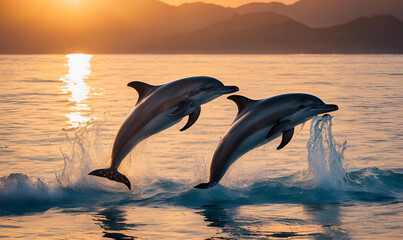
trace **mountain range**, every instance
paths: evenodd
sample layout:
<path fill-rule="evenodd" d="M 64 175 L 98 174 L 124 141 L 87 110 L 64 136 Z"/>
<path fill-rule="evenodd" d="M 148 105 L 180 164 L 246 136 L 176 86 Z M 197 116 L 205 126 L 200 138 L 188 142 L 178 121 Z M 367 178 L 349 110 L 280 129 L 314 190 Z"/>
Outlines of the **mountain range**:
<path fill-rule="evenodd" d="M 278 13 L 288 16 L 296 21 L 311 27 L 327 27 L 345 23 L 356 19 L 360 17 L 370 17 L 376 15 L 393 15 L 403 21 L 403 0 L 301 0 L 291 5 L 286 5 L 277 2 L 267 3 L 252 3 L 244 5 L 234 9 L 239 14 L 261 11 Z"/>
<path fill-rule="evenodd" d="M 1 0 L 0 5 L 0 53 L 57 53 L 80 52 L 103 53 L 192 53 L 196 52 L 211 53 L 297 53 L 301 52 L 324 53 L 403 53 L 402 38 L 403 0 L 301 0 L 290 6 L 279 3 L 253 3 L 234 8 L 228 8 L 212 4 L 198 3 L 183 4 L 176 7 L 154 0 L 88 0 L 80 2 L 80 6 L 67 6 L 65 1 L 43 0 Z"/>
<path fill-rule="evenodd" d="M 324 28 L 312 28 L 297 22 L 284 16 L 272 13 L 252 13 L 244 15 L 237 16 L 230 20 L 215 24 L 197 31 L 168 38 L 158 43 L 154 43 L 149 48 L 145 48 L 145 52 L 166 53 L 286 53 L 345 53 L 349 54 L 358 53 L 403 53 L 403 22 L 391 15 L 379 15 L 371 17 L 362 17 L 345 24 Z M 259 25 L 252 25 L 259 21 Z"/>

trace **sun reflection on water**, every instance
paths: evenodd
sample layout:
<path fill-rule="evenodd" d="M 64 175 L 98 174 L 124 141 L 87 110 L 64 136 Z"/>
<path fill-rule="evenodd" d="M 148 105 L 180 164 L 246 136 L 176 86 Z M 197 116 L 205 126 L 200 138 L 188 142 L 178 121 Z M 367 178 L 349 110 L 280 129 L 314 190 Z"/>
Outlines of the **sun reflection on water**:
<path fill-rule="evenodd" d="M 84 80 L 88 78 L 91 73 L 90 66 L 90 61 L 93 55 L 87 54 L 66 54 L 67 61 L 67 65 L 69 68 L 69 72 L 65 76 L 59 79 L 66 83 L 66 86 L 62 89 L 63 93 L 71 93 L 70 101 L 76 104 L 70 108 L 71 112 L 64 115 L 69 119 L 67 123 L 72 127 L 77 127 L 81 124 L 87 122 L 91 119 L 89 115 L 89 111 L 90 109 L 87 104 L 83 103 L 84 100 L 87 99 L 90 92 L 90 87 Z"/>

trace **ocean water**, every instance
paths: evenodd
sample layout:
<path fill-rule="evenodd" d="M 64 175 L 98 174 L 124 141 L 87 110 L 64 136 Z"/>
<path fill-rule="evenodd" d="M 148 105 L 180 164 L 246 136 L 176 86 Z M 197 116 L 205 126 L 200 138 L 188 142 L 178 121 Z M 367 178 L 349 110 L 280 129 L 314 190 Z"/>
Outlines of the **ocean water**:
<path fill-rule="evenodd" d="M 66 55 L 0 55 L 0 238 L 51 239 L 403 239 L 403 83 L 403 56 L 399 55 L 106 55 L 70 54 Z M 302 92 L 316 95 L 327 103 L 338 104 L 339 110 L 326 117 L 319 116 L 297 128 L 295 136 L 284 149 L 277 151 L 278 139 L 246 154 L 233 165 L 218 186 L 207 190 L 192 189 L 194 185 L 207 180 L 210 161 L 217 144 L 235 117 L 237 109 L 234 103 L 223 96 L 203 106 L 201 116 L 193 126 L 184 132 L 179 131 L 186 120 L 146 140 L 137 146 L 123 162 L 120 170 L 132 181 L 132 190 L 128 191 L 124 185 L 86 175 L 92 170 L 108 166 L 114 137 L 128 112 L 134 107 L 138 97 L 136 91 L 125 85 L 137 79 L 154 85 L 193 75 L 205 75 L 218 78 L 225 84 L 240 86 L 239 94 L 255 99 L 260 99 L 283 93 Z"/>

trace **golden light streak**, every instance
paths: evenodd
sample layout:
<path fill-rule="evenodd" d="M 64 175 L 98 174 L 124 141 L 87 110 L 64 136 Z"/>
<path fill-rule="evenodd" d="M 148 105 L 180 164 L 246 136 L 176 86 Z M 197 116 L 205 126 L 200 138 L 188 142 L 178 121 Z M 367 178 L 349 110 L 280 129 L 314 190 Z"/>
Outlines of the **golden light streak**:
<path fill-rule="evenodd" d="M 87 104 L 81 102 L 87 99 L 90 92 L 90 87 L 85 81 L 91 73 L 90 66 L 90 61 L 93 55 L 87 54 L 68 54 L 66 56 L 68 60 L 67 66 L 69 67 L 69 73 L 60 79 L 61 80 L 66 83 L 66 86 L 62 89 L 63 93 L 71 93 L 71 96 L 68 101 L 75 102 L 74 106 L 70 108 L 71 112 L 64 115 L 70 120 L 67 123 L 73 127 L 77 127 L 84 123 L 88 122 L 91 118 L 83 114 L 83 110 L 88 112 L 90 110 Z"/>

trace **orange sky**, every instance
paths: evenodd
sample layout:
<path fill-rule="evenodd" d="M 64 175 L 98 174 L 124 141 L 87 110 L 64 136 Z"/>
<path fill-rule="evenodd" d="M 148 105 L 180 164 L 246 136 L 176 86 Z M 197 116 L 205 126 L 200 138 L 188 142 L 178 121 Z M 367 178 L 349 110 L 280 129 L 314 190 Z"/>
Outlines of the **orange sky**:
<path fill-rule="evenodd" d="M 163 2 L 167 3 L 171 5 L 179 5 L 183 3 L 190 2 L 200 2 L 213 3 L 219 5 L 230 7 L 238 7 L 238 6 L 252 2 L 273 2 L 273 1 L 277 2 L 281 2 L 285 4 L 291 4 L 298 1 L 299 0 L 160 0 Z"/>

